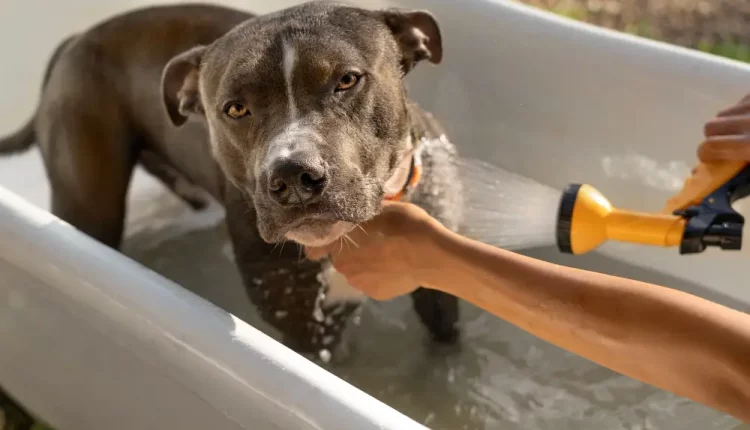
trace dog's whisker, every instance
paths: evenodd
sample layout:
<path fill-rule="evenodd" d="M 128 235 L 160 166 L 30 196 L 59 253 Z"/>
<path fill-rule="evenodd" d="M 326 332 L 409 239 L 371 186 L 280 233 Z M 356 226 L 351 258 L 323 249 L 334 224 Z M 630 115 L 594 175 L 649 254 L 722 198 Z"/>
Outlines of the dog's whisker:
<path fill-rule="evenodd" d="M 351 238 L 348 234 L 345 234 L 343 237 L 350 243 L 354 245 L 357 248 L 359 248 L 359 246 L 355 240 Z"/>
<path fill-rule="evenodd" d="M 357 224 L 356 227 L 360 229 L 365 235 L 369 235 L 368 234 L 364 228 L 361 224 Z"/>
<path fill-rule="evenodd" d="M 347 246 L 347 249 L 350 250 L 350 244 L 346 235 L 343 235 L 341 236 L 342 242 L 345 242 Z"/>
<path fill-rule="evenodd" d="M 358 249 L 360 247 L 356 241 L 352 238 L 350 236 L 350 239 L 354 244 Z"/>

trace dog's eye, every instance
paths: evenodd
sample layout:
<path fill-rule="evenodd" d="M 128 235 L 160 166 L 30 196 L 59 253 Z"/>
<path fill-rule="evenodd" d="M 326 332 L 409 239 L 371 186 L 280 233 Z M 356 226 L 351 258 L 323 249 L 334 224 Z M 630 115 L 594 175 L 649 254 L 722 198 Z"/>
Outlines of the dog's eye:
<path fill-rule="evenodd" d="M 233 104 L 228 105 L 226 109 L 225 108 L 225 113 L 229 116 L 234 119 L 238 119 L 248 115 L 249 113 L 248 109 L 244 106 L 240 104 L 236 103 L 231 103 Z"/>
<path fill-rule="evenodd" d="M 340 79 L 336 87 L 336 91 L 344 91 L 352 88 L 357 85 L 361 77 L 353 73 L 347 73 Z"/>

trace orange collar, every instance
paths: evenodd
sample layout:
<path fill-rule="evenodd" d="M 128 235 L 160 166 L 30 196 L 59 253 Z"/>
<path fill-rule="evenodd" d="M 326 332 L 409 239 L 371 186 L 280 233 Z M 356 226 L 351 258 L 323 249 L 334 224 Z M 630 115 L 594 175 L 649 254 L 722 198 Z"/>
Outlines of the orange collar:
<path fill-rule="evenodd" d="M 417 186 L 421 180 L 422 170 L 421 159 L 418 148 L 411 157 L 410 170 L 404 185 L 395 195 L 387 196 L 384 199 L 388 201 L 400 201 L 403 197 Z"/>

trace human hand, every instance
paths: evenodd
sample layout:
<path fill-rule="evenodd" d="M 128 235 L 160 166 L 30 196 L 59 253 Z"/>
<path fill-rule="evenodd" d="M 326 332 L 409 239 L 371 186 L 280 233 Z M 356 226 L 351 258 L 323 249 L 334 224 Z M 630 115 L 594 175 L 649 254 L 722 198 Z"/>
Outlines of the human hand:
<path fill-rule="evenodd" d="M 705 139 L 699 147 L 698 152 L 699 159 L 704 162 L 731 161 L 750 161 L 750 93 L 738 103 L 719 112 L 716 117 L 705 124 L 704 129 Z"/>
<path fill-rule="evenodd" d="M 340 241 L 321 247 L 306 247 L 305 255 L 315 261 L 330 255 L 334 268 L 344 275 L 352 286 L 361 290 L 367 295 L 378 300 L 386 300 L 410 293 L 416 289 L 423 281 L 422 274 L 429 269 L 432 233 L 440 228 L 440 224 L 419 207 L 406 203 L 386 202 L 381 213 L 372 220 L 356 228 Z"/>

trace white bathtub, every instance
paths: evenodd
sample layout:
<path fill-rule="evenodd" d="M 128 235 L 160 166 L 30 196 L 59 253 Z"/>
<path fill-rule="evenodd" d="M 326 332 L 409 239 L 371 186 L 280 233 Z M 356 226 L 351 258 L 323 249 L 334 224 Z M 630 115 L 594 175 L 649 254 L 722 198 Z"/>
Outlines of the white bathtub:
<path fill-rule="evenodd" d="M 0 161 L 0 383 L 22 402 L 61 430 L 105 429 L 417 429 L 423 426 L 301 358 L 237 318 L 127 258 L 97 244 L 47 214 L 47 184 L 36 153 Z M 441 119 L 464 155 L 480 157 L 555 187 L 577 180 L 592 183 L 620 207 L 657 211 L 693 162 L 704 119 L 750 90 L 750 67 L 565 21 L 509 2 L 438 0 L 360 1 L 366 7 L 396 5 L 429 9 L 439 18 L 444 33 L 445 63 L 439 67 L 422 67 L 409 78 L 413 96 Z M 53 2 L 28 0 L 2 11 L 0 46 L 4 67 L 0 68 L 0 133 L 10 132 L 33 111 L 44 65 L 60 38 L 113 13 L 152 2 L 138 0 Z M 530 254 L 561 263 L 664 283 L 740 308 L 750 303 L 746 266 L 750 246 L 738 253 L 712 251 L 688 257 L 666 250 L 614 245 L 604 246 L 602 254 L 579 257 L 562 256 L 547 248 Z M 154 215 L 148 203 L 159 187 L 140 173 L 132 190 L 130 222 Z M 192 290 L 244 319 L 247 303 L 241 292 L 220 293 L 198 287 Z M 296 3 L 292 1 L 237 1 L 218 2 L 262 12 Z M 218 220 L 190 218 L 210 226 Z M 735 425 L 724 417 L 720 428 Z"/>

